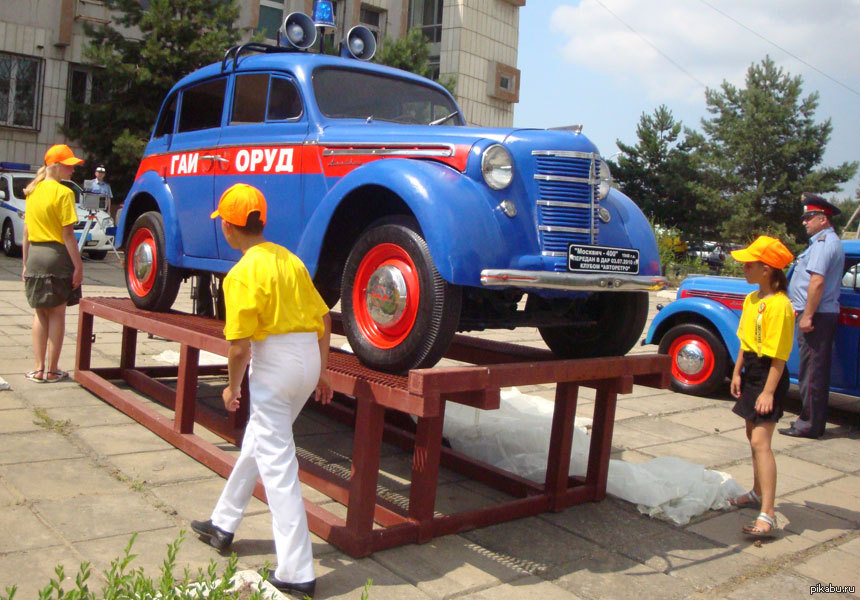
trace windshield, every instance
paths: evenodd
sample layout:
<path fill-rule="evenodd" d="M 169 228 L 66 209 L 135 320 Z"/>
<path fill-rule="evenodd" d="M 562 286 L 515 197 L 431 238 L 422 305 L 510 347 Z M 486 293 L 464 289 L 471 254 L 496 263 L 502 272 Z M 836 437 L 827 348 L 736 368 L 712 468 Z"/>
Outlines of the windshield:
<path fill-rule="evenodd" d="M 360 70 L 327 67 L 318 69 L 313 73 L 313 88 L 320 111 L 328 118 L 353 118 L 426 125 L 437 120 L 445 120 L 440 124 L 453 125 L 464 125 L 453 101 L 439 89 L 413 81 Z"/>

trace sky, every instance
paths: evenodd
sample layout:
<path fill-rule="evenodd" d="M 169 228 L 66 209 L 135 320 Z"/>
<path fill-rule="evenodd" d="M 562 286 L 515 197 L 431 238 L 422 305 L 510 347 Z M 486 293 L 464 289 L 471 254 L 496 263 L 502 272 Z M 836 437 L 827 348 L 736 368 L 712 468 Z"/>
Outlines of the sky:
<path fill-rule="evenodd" d="M 788 73 L 803 77 L 803 97 L 817 90 L 820 96 L 815 122 L 830 118 L 833 129 L 822 166 L 834 166 L 860 158 L 860 0 L 530 0 L 520 9 L 518 67 L 521 71 L 520 98 L 513 115 L 515 127 L 549 127 L 578 124 L 606 158 L 617 152 L 616 139 L 633 146 L 636 142 L 636 126 L 641 116 L 664 103 L 681 123 L 701 132 L 701 118 L 708 116 L 704 95 L 706 87 L 716 89 L 725 81 L 742 88 L 747 69 L 768 55 Z M 841 199 L 853 197 L 860 185 L 860 174 L 830 197 Z"/>

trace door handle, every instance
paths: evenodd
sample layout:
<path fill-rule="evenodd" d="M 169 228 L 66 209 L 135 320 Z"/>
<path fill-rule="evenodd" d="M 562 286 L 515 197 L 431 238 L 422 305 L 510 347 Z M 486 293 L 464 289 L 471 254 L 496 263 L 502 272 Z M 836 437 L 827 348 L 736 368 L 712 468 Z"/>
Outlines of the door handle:
<path fill-rule="evenodd" d="M 223 157 L 216 155 L 202 155 L 198 158 L 203 159 L 205 159 L 217 161 L 224 163 L 230 162 L 229 161 L 229 160 Z"/>

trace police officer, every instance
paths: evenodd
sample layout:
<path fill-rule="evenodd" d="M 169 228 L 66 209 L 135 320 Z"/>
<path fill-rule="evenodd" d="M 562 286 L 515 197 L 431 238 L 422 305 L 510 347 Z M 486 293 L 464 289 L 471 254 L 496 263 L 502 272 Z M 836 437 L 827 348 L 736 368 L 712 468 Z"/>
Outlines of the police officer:
<path fill-rule="evenodd" d="M 789 436 L 817 439 L 824 434 L 829 390 L 832 350 L 839 312 L 839 296 L 845 258 L 842 244 L 832 225 L 831 219 L 842 211 L 818 195 L 803 192 L 801 200 L 804 210 L 802 220 L 811 244 L 799 257 L 789 285 L 789 297 L 798 315 L 796 333 L 800 355 L 799 382 L 802 401 L 802 412 L 790 428 L 779 428 L 779 433 Z"/>
<path fill-rule="evenodd" d="M 116 212 L 113 208 L 111 185 L 104 181 L 106 170 L 103 165 L 98 165 L 95 170 L 95 179 L 85 180 L 84 187 L 86 191 L 107 196 L 108 202 L 107 212 L 115 219 Z"/>

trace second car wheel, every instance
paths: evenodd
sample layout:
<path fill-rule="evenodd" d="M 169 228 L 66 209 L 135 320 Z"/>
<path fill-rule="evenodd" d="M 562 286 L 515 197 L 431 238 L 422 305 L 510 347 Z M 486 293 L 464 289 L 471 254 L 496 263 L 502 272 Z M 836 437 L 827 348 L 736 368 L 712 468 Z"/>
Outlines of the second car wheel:
<path fill-rule="evenodd" d="M 142 213 L 135 221 L 129 234 L 126 248 L 124 269 L 127 287 L 133 303 L 139 308 L 155 311 L 166 311 L 170 309 L 178 293 L 181 282 L 179 270 L 167 263 L 163 220 L 161 214 L 155 211 Z"/>
<path fill-rule="evenodd" d="M 448 284 L 438 273 L 417 224 L 413 219 L 400 218 L 375 223 L 362 233 L 347 258 L 342 279 L 341 300 L 345 333 L 353 350 L 361 361 L 369 367 L 390 372 L 402 372 L 413 368 L 433 365 L 442 357 L 459 325 L 462 293 L 459 286 Z"/>
<path fill-rule="evenodd" d="M 14 230 L 11 221 L 8 220 L 4 222 L 2 229 L 2 237 L 0 237 L 0 241 L 2 241 L 2 247 L 3 251 L 7 256 L 12 257 L 20 256 L 21 252 L 21 248 L 15 243 L 14 234 Z"/>
<path fill-rule="evenodd" d="M 659 347 L 659 352 L 671 356 L 671 384 L 674 389 L 684 393 L 701 396 L 710 394 L 726 380 L 729 357 L 724 344 L 710 329 L 698 324 L 688 323 L 673 326 L 662 338 Z"/>

